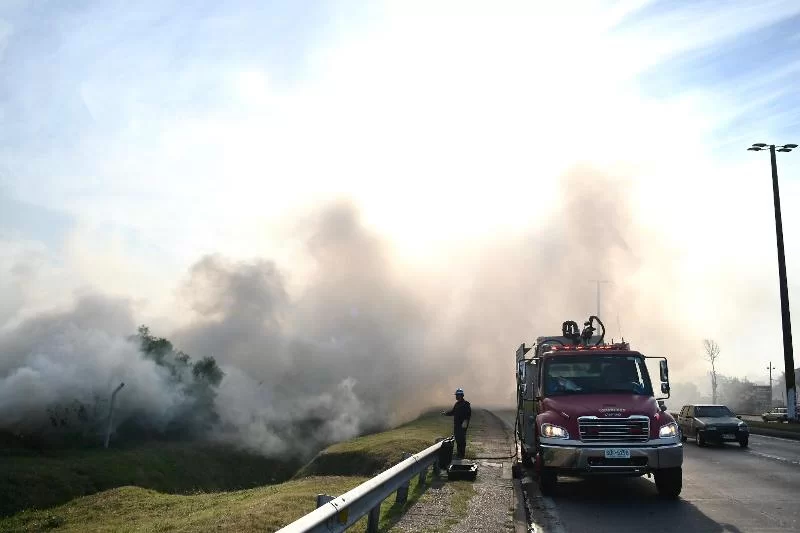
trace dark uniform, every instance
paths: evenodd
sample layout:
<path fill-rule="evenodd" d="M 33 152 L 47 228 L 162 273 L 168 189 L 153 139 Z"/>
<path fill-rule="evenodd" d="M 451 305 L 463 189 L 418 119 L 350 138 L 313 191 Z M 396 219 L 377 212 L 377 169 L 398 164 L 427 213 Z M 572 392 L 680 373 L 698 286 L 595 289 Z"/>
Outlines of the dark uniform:
<path fill-rule="evenodd" d="M 471 415 L 471 408 L 470 403 L 463 398 L 463 392 L 459 389 L 456 394 L 457 400 L 452 409 L 443 413 L 445 416 L 454 416 L 454 435 L 457 447 L 457 452 L 456 457 L 463 459 L 465 456 L 466 440 L 466 433 L 467 429 L 463 426 L 468 426 Z M 465 420 L 468 423 L 464 424 Z"/>

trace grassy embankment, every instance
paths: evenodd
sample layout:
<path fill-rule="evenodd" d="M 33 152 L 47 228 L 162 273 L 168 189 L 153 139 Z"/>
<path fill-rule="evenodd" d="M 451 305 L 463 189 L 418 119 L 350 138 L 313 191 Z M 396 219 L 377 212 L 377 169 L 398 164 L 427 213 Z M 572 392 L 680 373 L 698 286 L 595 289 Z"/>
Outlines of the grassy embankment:
<path fill-rule="evenodd" d="M 0 516 L 6 516 L 25 509 L 51 507 L 79 497 L 118 487 L 131 485 L 166 493 L 189 494 L 199 492 L 250 488 L 285 481 L 293 475 L 300 463 L 271 459 L 221 446 L 204 445 L 196 443 L 152 443 L 128 449 L 102 449 L 38 452 L 15 449 L 0 450 Z"/>
<path fill-rule="evenodd" d="M 252 480 L 256 475 L 251 464 L 238 464 L 234 457 L 229 464 L 212 465 L 201 457 L 188 457 L 176 467 L 164 465 L 171 459 L 159 459 L 164 453 L 142 452 L 137 461 L 136 450 L 124 453 L 135 454 L 116 458 L 98 457 L 109 450 L 87 452 L 83 461 L 72 458 L 54 458 L 52 463 L 37 461 L 37 468 L 28 467 L 29 478 L 16 476 L 17 482 L 4 487 L 3 498 L 16 491 L 48 493 L 50 486 L 73 487 L 76 473 L 83 475 L 86 481 L 101 490 L 97 480 L 102 478 L 101 470 L 108 469 L 116 472 L 118 487 L 75 499 L 53 508 L 21 512 L 0 521 L 0 531 L 193 531 L 215 529 L 242 531 L 274 531 L 314 509 L 316 494 L 323 493 L 338 496 L 399 461 L 403 452 L 418 452 L 433 443 L 436 437 L 449 435 L 451 420 L 432 414 L 428 414 L 408 424 L 387 432 L 366 436 L 332 446 L 322 452 L 289 481 L 278 484 L 225 492 L 214 492 L 225 487 L 206 489 L 200 481 L 241 479 Z M 381 530 L 389 528 L 406 508 L 418 500 L 423 493 L 415 478 L 411 484 L 408 502 L 404 505 L 395 504 L 392 496 L 381 507 Z M 465 506 L 473 490 L 470 482 L 451 483 L 455 490 L 452 503 L 455 507 Z M 189 495 L 162 493 L 181 492 L 178 488 L 198 491 Z M 363 531 L 366 523 L 363 519 L 353 531 Z"/>

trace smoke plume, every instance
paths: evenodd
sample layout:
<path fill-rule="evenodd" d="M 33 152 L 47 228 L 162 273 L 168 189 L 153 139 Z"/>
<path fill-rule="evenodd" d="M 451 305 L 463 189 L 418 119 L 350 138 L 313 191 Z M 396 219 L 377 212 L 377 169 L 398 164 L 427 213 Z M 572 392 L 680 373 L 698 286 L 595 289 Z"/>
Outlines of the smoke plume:
<path fill-rule="evenodd" d="M 623 318 L 603 316 L 609 336 L 618 336 L 619 323 L 634 347 L 656 356 L 695 343 L 692 325 L 671 314 L 680 295 L 652 283 L 674 277 L 670 260 L 675 254 L 659 236 L 641 228 L 630 204 L 630 183 L 589 168 L 576 168 L 562 178 L 559 198 L 533 200 L 518 207 L 537 215 L 535 225 L 479 242 L 457 243 L 425 267 L 410 265 L 398 258 L 389 241 L 367 229 L 356 206 L 346 200 L 323 206 L 312 216 L 299 218 L 294 236 L 304 244 L 293 264 L 279 264 L 267 257 L 241 262 L 213 254 L 200 258 L 191 267 L 175 292 L 174 328 L 164 332 L 157 323 L 148 324 L 154 334 L 165 337 L 194 360 L 213 356 L 225 374 L 215 393 L 214 408 L 218 418 L 206 437 L 233 443 L 270 455 L 312 452 L 317 446 L 404 421 L 430 406 L 450 403 L 455 387 L 463 387 L 474 405 L 514 406 L 514 351 L 521 342 L 532 343 L 538 335 L 559 333 L 563 320 L 583 320 L 595 312 L 593 279 L 614 280 L 602 290 Z M 144 357 L 131 337 L 140 321 L 130 300 L 95 294 L 81 297 L 70 307 L 39 314 L 16 323 L 8 322 L 0 332 L 0 427 L 20 431 L 47 424 L 53 406 L 108 398 L 113 388 L 125 381 L 114 420 L 118 426 L 134 415 L 160 428 L 185 400 L 185 390 L 174 386 L 167 370 Z"/>

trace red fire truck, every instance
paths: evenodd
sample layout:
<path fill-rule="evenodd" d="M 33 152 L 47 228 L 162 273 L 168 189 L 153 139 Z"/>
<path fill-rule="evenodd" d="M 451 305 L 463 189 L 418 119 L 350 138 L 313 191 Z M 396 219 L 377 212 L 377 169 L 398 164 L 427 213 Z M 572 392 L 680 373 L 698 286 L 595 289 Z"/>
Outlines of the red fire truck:
<path fill-rule="evenodd" d="M 561 336 L 538 337 L 531 348 L 523 344 L 516 350 L 517 406 L 516 431 L 522 462 L 534 470 L 542 493 L 546 495 L 556 492 L 558 475 L 577 476 L 653 476 L 659 494 L 666 498 L 677 498 L 681 492 L 683 451 L 679 427 L 662 402 L 670 397 L 667 358 L 646 356 L 630 347 L 626 342 L 604 343 L 605 329 L 598 316 L 591 316 L 581 332 L 574 321 L 563 322 Z M 655 395 L 645 359 L 659 359 L 660 395 Z"/>

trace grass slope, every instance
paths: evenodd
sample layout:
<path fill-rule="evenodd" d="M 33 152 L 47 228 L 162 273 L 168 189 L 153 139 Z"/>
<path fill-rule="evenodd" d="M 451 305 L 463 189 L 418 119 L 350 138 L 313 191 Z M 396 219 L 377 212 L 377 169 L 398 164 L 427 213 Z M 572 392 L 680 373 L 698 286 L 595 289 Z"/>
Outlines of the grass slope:
<path fill-rule="evenodd" d="M 416 420 L 388 432 L 365 436 L 332 446 L 321 453 L 292 480 L 274 485 L 227 492 L 210 492 L 187 495 L 167 494 L 139 487 L 125 486 L 78 498 L 51 509 L 25 511 L 0 520 L 0 531 L 31 532 L 45 531 L 84 532 L 136 532 L 228 530 L 245 532 L 276 531 L 314 509 L 316 495 L 322 493 L 339 496 L 367 480 L 371 476 L 399 461 L 403 451 L 418 452 L 434 443 L 436 438 L 451 435 L 453 419 L 440 416 L 438 412 L 427 414 Z M 404 504 L 396 504 L 394 494 L 385 500 L 381 508 L 381 531 L 388 531 L 394 526 L 404 511 L 424 495 L 424 488 L 433 482 L 432 472 L 428 472 L 425 487 L 418 484 L 418 476 L 411 480 L 408 501 Z M 474 490 L 470 482 L 453 482 L 454 493 L 450 505 L 465 507 Z M 366 517 L 348 531 L 363 532 L 366 528 Z M 248 480 L 247 472 L 217 473 L 224 478 L 242 475 Z M 136 472 L 133 466 L 125 465 L 126 472 Z M 117 457 L 117 462 L 133 459 Z M 471 455 L 469 441 L 467 455 Z M 215 474 L 208 473 L 211 480 Z"/>
<path fill-rule="evenodd" d="M 357 475 L 372 476 L 401 461 L 403 452 L 416 453 L 434 444 L 437 438 L 451 436 L 453 426 L 451 417 L 444 417 L 437 411 L 423 414 L 420 418 L 389 431 L 365 436 L 330 446 L 321 452 L 308 464 L 298 471 L 294 479 L 315 475 Z M 475 454 L 475 447 L 471 446 L 468 438 L 466 456 L 471 459 Z"/>
<path fill-rule="evenodd" d="M 64 505 L 44 511 L 24 512 L 0 522 L 0 531 L 48 531 L 81 532 L 86 531 L 103 532 L 170 531 L 175 532 L 216 530 L 248 532 L 253 531 L 275 531 L 300 516 L 313 510 L 316 493 L 345 492 L 363 482 L 366 478 L 352 477 L 321 477 L 238 491 L 189 495 L 171 495 L 137 487 L 121 487 L 77 499 Z"/>
<path fill-rule="evenodd" d="M 284 481 L 290 478 L 301 464 L 269 459 L 226 447 L 185 443 L 146 444 L 132 449 L 97 449 L 45 454 L 4 453 L 0 458 L 0 517 L 31 508 L 45 508 L 66 502 L 74 498 L 121 486 L 133 485 L 169 493 L 186 493 L 247 488 Z"/>

